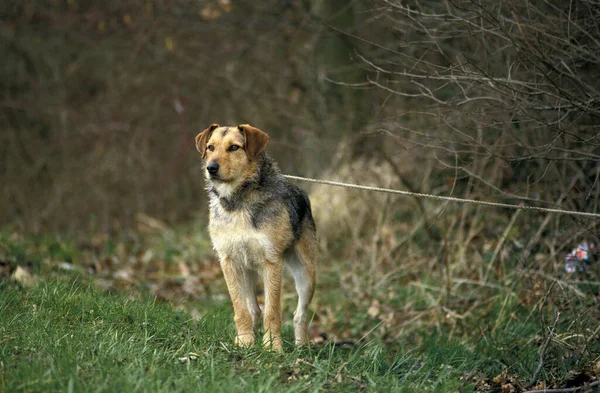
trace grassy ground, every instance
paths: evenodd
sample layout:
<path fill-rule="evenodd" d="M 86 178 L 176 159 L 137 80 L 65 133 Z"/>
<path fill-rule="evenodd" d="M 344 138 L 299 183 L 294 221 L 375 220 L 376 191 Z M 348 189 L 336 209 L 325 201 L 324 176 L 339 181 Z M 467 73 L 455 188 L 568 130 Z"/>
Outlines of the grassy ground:
<path fill-rule="evenodd" d="M 203 318 L 196 320 L 166 304 L 135 300 L 119 295 L 108 295 L 75 280 L 55 280 L 42 283 L 29 290 L 4 281 L 0 293 L 1 376 L 0 387 L 6 392 L 61 391 L 193 391 L 201 387 L 203 391 L 335 391 L 358 390 L 399 391 L 453 391 L 472 383 L 462 379 L 466 371 L 484 367 L 484 357 L 460 344 L 441 338 L 427 337 L 421 346 L 409 350 L 399 345 L 390 347 L 376 340 L 345 346 L 327 344 L 307 349 L 295 349 L 287 345 L 285 355 L 274 354 L 259 347 L 245 350 L 231 346 L 233 331 L 230 313 L 225 305 L 208 310 Z M 286 329 L 287 342 L 292 342 L 292 329 Z"/>
<path fill-rule="evenodd" d="M 230 305 L 213 260 L 182 266 L 178 258 L 210 258 L 210 252 L 196 250 L 206 246 L 205 235 L 167 234 L 145 244 L 142 240 L 103 241 L 100 247 L 58 237 L 29 238 L 3 231 L 0 235 L 0 390 L 9 392 L 60 391 L 186 391 L 291 391 L 520 392 L 528 389 L 578 386 L 597 379 L 600 373 L 600 341 L 598 337 L 597 287 L 558 280 L 556 284 L 519 290 L 530 283 L 526 280 L 501 283 L 490 281 L 488 287 L 462 285 L 444 297 L 445 290 L 435 272 L 424 273 L 407 282 L 391 281 L 388 286 L 398 288 L 394 293 L 381 289 L 365 294 L 364 299 L 350 297 L 344 292 L 346 276 L 334 266 L 324 267 L 314 307 L 313 336 L 319 343 L 309 348 L 292 348 L 293 334 L 290 324 L 294 298 L 284 298 L 286 322 L 284 329 L 285 354 L 276 354 L 257 346 L 246 350 L 232 346 L 234 331 Z M 32 277 L 14 279 L 18 269 L 32 272 Z M 572 285 L 573 291 L 553 292 L 561 285 Z"/>

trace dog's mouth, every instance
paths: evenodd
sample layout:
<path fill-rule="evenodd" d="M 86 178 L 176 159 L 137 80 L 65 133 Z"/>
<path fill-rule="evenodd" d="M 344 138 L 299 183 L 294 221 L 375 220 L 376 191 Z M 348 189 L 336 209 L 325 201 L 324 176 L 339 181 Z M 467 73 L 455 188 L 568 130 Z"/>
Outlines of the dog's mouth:
<path fill-rule="evenodd" d="M 215 182 L 222 183 L 226 183 L 230 182 L 230 181 L 221 177 L 218 173 L 212 174 L 208 173 L 208 177 L 210 181 Z"/>

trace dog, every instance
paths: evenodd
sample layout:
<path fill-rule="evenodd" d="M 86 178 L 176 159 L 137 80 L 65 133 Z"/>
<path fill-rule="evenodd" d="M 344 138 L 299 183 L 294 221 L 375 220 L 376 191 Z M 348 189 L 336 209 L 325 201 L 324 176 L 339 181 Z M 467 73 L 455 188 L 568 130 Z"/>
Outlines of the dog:
<path fill-rule="evenodd" d="M 265 150 L 270 137 L 259 129 L 247 124 L 236 126 L 222 126 L 213 124 L 196 136 L 196 148 L 202 154 L 209 202 L 209 232 L 213 247 L 218 257 L 233 305 L 236 331 L 235 344 L 246 347 L 254 345 L 255 340 L 254 331 L 261 317 L 261 313 L 256 296 L 256 286 L 259 275 L 263 278 L 265 294 L 263 345 L 279 352 L 283 350 L 281 331 L 282 320 L 281 309 L 282 276 L 284 268 L 292 274 L 298 296 L 298 303 L 294 315 L 294 333 L 296 345 L 308 345 L 308 308 L 315 290 L 316 275 L 317 235 L 309 198 L 303 190 L 287 181 L 281 173 L 277 165 Z"/>

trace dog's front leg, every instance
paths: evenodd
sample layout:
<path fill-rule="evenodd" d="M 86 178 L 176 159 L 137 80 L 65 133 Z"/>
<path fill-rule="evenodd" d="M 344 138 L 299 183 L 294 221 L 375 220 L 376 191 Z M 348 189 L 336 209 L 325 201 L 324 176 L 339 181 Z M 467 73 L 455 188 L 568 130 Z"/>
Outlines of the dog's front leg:
<path fill-rule="evenodd" d="M 246 347 L 254 345 L 254 334 L 252 317 L 247 307 L 243 294 L 242 280 L 243 280 L 241 269 L 235 267 L 231 258 L 227 257 L 221 261 L 221 266 L 230 296 L 233 304 L 234 312 L 234 319 L 237 331 L 235 342 L 238 345 Z"/>
<path fill-rule="evenodd" d="M 281 323 L 281 293 L 283 265 L 283 256 L 275 261 L 266 261 L 264 268 L 265 304 L 264 326 L 265 330 L 265 334 L 263 340 L 263 344 L 270 347 L 277 352 L 282 352 Z"/>

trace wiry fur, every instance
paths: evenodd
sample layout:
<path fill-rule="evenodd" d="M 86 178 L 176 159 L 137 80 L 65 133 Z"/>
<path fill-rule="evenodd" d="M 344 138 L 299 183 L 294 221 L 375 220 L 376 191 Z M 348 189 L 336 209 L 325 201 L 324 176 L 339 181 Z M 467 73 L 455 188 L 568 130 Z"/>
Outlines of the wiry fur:
<path fill-rule="evenodd" d="M 196 146 L 205 159 L 207 187 L 209 198 L 209 231 L 214 248 L 219 258 L 233 304 L 237 331 L 236 342 L 241 345 L 252 345 L 254 341 L 254 329 L 261 313 L 256 298 L 256 283 L 259 276 L 263 277 L 265 290 L 264 343 L 282 351 L 281 330 L 281 278 L 284 265 L 294 278 L 299 299 L 294 319 L 295 340 L 298 345 L 308 343 L 307 327 L 308 323 L 307 309 L 314 293 L 317 244 L 316 231 L 308 197 L 304 191 L 287 181 L 281 174 L 276 164 L 264 151 L 269 137 L 263 132 L 251 126 L 223 127 L 212 125 L 196 137 Z M 217 172 L 209 173 L 208 167 L 218 165 Z M 239 146 L 235 151 L 231 146 Z"/>

